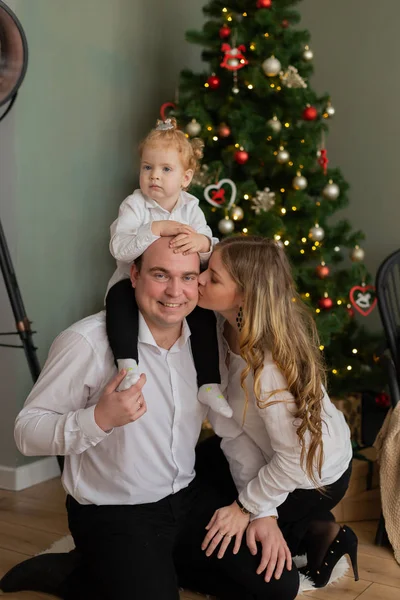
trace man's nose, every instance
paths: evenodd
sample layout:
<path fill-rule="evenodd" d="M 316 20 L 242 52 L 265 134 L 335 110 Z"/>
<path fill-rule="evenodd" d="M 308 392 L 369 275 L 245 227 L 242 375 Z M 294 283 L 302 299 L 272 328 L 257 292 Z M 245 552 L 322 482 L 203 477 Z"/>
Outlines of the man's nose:
<path fill-rule="evenodd" d="M 170 296 L 177 297 L 181 295 L 182 291 L 182 284 L 179 278 L 171 278 L 166 289 L 167 294 Z"/>

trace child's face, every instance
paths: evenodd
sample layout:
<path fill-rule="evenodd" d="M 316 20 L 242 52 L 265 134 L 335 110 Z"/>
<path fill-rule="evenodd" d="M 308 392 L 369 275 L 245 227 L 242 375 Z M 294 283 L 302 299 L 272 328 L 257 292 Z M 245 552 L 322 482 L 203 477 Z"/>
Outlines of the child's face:
<path fill-rule="evenodd" d="M 193 170 L 185 170 L 182 164 L 179 153 L 176 149 L 161 145 L 146 145 L 143 150 L 141 161 L 140 176 L 140 187 L 143 193 L 157 202 L 166 209 L 171 210 L 178 199 L 181 189 L 188 186 L 193 176 Z"/>

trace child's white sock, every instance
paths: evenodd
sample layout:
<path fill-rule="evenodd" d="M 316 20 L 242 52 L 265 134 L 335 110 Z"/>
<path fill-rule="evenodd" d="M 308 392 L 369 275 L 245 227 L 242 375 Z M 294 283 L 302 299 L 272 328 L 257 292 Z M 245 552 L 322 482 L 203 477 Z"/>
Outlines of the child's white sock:
<path fill-rule="evenodd" d="M 139 367 L 135 359 L 128 358 L 126 359 L 118 359 L 117 362 L 119 372 L 123 369 L 127 371 L 127 373 L 125 377 L 118 387 L 116 391 L 123 391 L 130 388 L 132 385 L 136 384 L 140 377 Z"/>
<path fill-rule="evenodd" d="M 199 389 L 198 394 L 198 398 L 199 402 L 211 408 L 216 413 L 229 418 L 232 417 L 232 410 L 221 391 L 219 384 L 203 384 Z"/>

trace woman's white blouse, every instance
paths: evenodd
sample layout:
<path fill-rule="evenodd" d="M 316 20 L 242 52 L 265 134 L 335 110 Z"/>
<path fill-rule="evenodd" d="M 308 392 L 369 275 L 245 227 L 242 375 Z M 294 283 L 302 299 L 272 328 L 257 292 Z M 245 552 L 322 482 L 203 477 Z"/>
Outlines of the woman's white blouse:
<path fill-rule="evenodd" d="M 258 518 L 277 514 L 277 509 L 286 499 L 289 493 L 297 489 L 312 489 L 316 486 L 307 476 L 300 464 L 300 456 L 301 450 L 296 430 L 300 423 L 294 416 L 296 408 L 292 394 L 287 389 L 286 380 L 270 354 L 266 356 L 261 377 L 261 388 L 263 396 L 274 390 L 283 390 L 273 395 L 273 400 L 284 400 L 266 408 L 258 408 L 253 392 L 253 377 L 249 374 L 247 381 L 249 400 L 245 419 L 243 423 L 245 399 L 240 382 L 241 373 L 245 366 L 245 361 L 239 356 L 231 352 L 223 335 L 223 319 L 219 318 L 218 327 L 222 384 L 227 399 L 233 411 L 233 419 L 213 418 L 209 419 L 215 423 L 216 432 L 223 438 L 221 446 L 229 462 L 233 478 L 238 489 L 240 502 Z M 318 483 L 322 486 L 326 486 L 338 480 L 348 467 L 352 457 L 352 448 L 349 429 L 343 415 L 333 404 L 325 391 L 323 401 L 323 444 L 324 458 L 321 478 L 315 473 Z"/>

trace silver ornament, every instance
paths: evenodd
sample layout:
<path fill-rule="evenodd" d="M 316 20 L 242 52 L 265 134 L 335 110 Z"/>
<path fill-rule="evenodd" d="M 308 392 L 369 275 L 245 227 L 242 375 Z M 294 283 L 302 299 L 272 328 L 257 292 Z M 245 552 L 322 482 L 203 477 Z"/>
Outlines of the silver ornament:
<path fill-rule="evenodd" d="M 223 219 L 219 221 L 218 226 L 219 231 L 223 234 L 226 235 L 230 233 L 234 230 L 234 222 L 230 219 L 226 217 L 226 218 Z"/>
<path fill-rule="evenodd" d="M 196 136 L 200 133 L 201 129 L 201 125 L 195 120 L 197 119 L 192 119 L 187 125 L 185 129 L 187 133 L 191 136 Z"/>
<path fill-rule="evenodd" d="M 274 133 L 280 133 L 281 129 L 282 129 L 282 125 L 278 118 L 275 116 L 267 122 L 267 125 L 271 128 Z"/>
<path fill-rule="evenodd" d="M 285 164 L 290 160 L 290 156 L 289 152 L 282 147 L 281 146 L 277 154 L 277 162 L 280 164 Z"/>
<path fill-rule="evenodd" d="M 231 211 L 231 216 L 234 221 L 238 221 L 243 219 L 244 215 L 244 213 L 241 207 L 239 206 L 234 206 Z"/>
<path fill-rule="evenodd" d="M 325 110 L 325 114 L 329 117 L 333 117 L 335 114 L 335 108 L 331 105 L 333 104 L 329 103 L 328 104 Z"/>
<path fill-rule="evenodd" d="M 361 262 L 364 260 L 365 254 L 364 250 L 360 247 L 359 246 L 355 246 L 355 248 L 351 250 L 350 255 L 351 260 L 354 262 Z"/>
<path fill-rule="evenodd" d="M 306 178 L 307 177 L 302 176 L 300 172 L 297 172 L 296 176 L 293 179 L 292 184 L 294 189 L 298 191 L 301 191 L 307 188 L 308 182 Z"/>
<path fill-rule="evenodd" d="M 239 64 L 239 60 L 236 58 L 232 58 L 227 61 L 227 64 L 232 67 L 237 67 Z"/>
<path fill-rule="evenodd" d="M 336 200 L 340 194 L 340 189 L 336 183 L 329 179 L 329 183 L 323 188 L 322 193 L 323 197 L 329 200 Z"/>
<path fill-rule="evenodd" d="M 313 60 L 314 55 L 313 52 L 309 47 L 310 46 L 305 46 L 305 49 L 303 53 L 303 59 L 308 62 L 312 60 Z"/>
<path fill-rule="evenodd" d="M 281 69 L 281 65 L 280 61 L 273 56 L 272 56 L 268 58 L 262 63 L 262 68 L 264 72 L 268 77 L 272 77 L 277 75 L 280 73 Z"/>
<path fill-rule="evenodd" d="M 310 237 L 312 241 L 317 241 L 319 242 L 323 240 L 325 236 L 325 232 L 324 229 L 317 224 L 315 224 L 315 226 L 310 229 L 309 233 L 309 237 Z"/>

